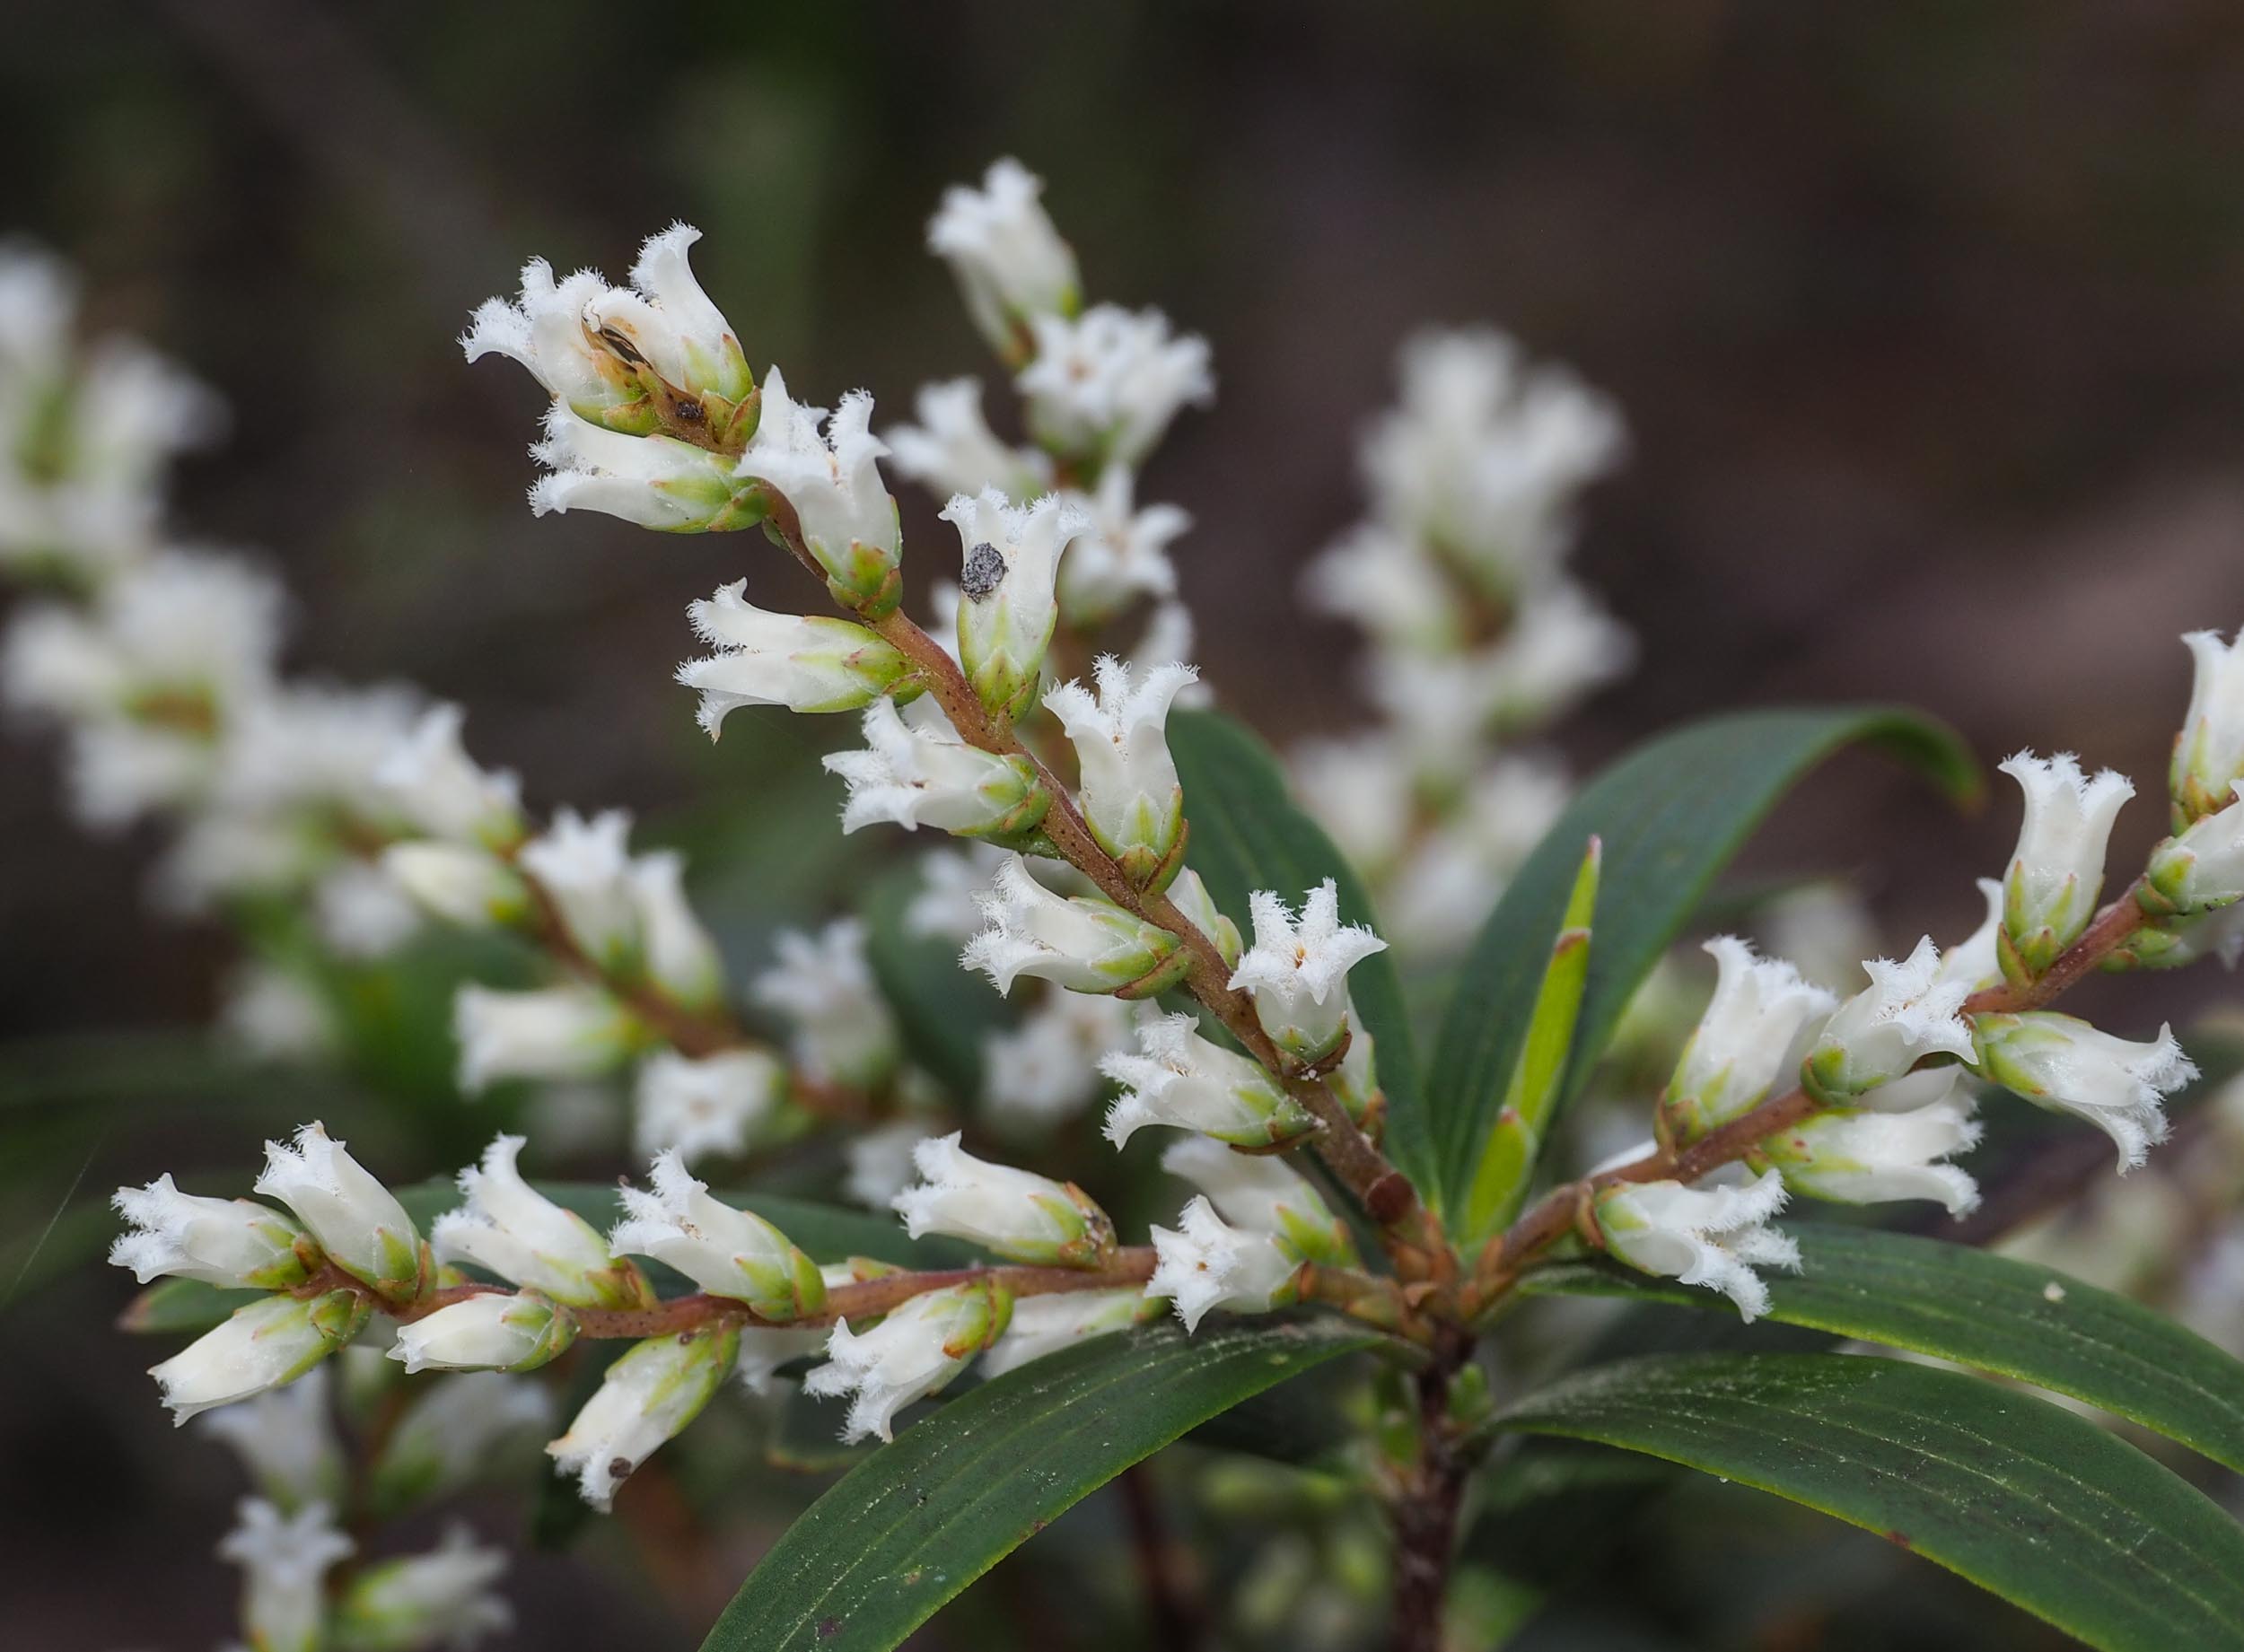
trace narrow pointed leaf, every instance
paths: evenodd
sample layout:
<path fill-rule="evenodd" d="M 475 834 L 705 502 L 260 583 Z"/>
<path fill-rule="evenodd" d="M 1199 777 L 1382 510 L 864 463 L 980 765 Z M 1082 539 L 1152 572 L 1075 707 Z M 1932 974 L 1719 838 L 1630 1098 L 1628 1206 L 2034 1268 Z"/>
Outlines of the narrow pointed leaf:
<path fill-rule="evenodd" d="M 1886 1359 L 1809 1354 L 1657 1357 L 1596 1368 L 1534 1393 L 1498 1420 L 1504 1429 L 1600 1442 L 1667 1459 L 1792 1499 L 1869 1530 L 1950 1569 L 2095 1647 L 2123 1652 L 2244 1646 L 2244 1528 L 2186 1482 L 2105 1430 L 2045 1401 L 1962 1375 Z"/>
<path fill-rule="evenodd" d="M 1240 1320 L 1206 1325 L 1195 1338 L 1167 1325 L 1095 1340 L 1031 1362 L 949 1403 L 856 1466 L 796 1521 L 756 1568 L 704 1641 L 704 1652 L 885 1652 L 1060 1513 L 1124 1470 L 1242 1399 L 1379 1339 L 1362 1328 L 1326 1320 L 1287 1323 Z"/>
<path fill-rule="evenodd" d="M 2244 1473 L 2244 1364 L 2170 1319 L 2140 1304 L 2047 1268 L 1942 1241 L 1866 1228 L 1788 1222 L 1802 1256 L 1800 1274 L 1768 1273 L 1770 1319 L 1927 1354 L 2023 1380 L 2087 1403 L 2189 1446 L 2231 1468 Z M 1522 1288 L 1537 1293 L 1616 1295 L 1733 1312 L 1717 1294 L 1598 1263 L 1558 1265 L 1530 1274 Z"/>
<path fill-rule="evenodd" d="M 1522 1047 L 1503 1104 L 1466 1194 L 1459 1231 L 1470 1245 L 1511 1219 L 1523 1202 L 1559 1092 L 1581 1010 L 1593 941 L 1591 923 L 1597 898 L 1601 844 L 1591 837 L 1538 991 Z"/>
<path fill-rule="evenodd" d="M 261 1298 L 267 1293 L 256 1290 L 228 1289 L 199 1281 L 165 1278 L 148 1286 L 136 1296 L 118 1317 L 118 1327 L 124 1332 L 143 1334 L 199 1334 L 225 1322 L 238 1309 Z"/>
<path fill-rule="evenodd" d="M 1218 907 L 1249 935 L 1248 895 L 1254 889 L 1270 889 L 1293 904 L 1328 876 L 1337 881 L 1342 919 L 1381 929 L 1363 883 L 1320 826 L 1293 801 L 1280 761 L 1255 735 L 1214 712 L 1172 712 L 1166 730 L 1184 791 L 1188 825 L 1188 863 L 1202 877 Z M 1351 1000 L 1374 1038 L 1379 1079 L 1387 1098 L 1385 1150 L 1422 1190 L 1433 1186 L 1434 1158 L 1420 1092 L 1416 1053 L 1399 978 L 1390 952 L 1366 957 L 1348 974 Z"/>
<path fill-rule="evenodd" d="M 1439 1202 L 1456 1228 L 1527 1035 L 1544 967 L 1564 921 L 1585 843 L 1594 835 L 1603 843 L 1598 934 L 1573 1041 L 1553 1107 L 1554 1115 L 1578 1094 L 1644 975 L 1698 908 L 1714 878 L 1781 796 L 1826 757 L 1852 742 L 1876 744 L 1910 763 L 1960 800 L 1977 797 L 1977 769 L 1965 747 L 1945 726 L 1903 709 L 1854 706 L 1747 712 L 1691 724 L 1648 742 L 1608 768 L 1580 793 L 1516 875 L 1473 945 L 1444 1019 L 1425 1087 L 1427 1139 L 1442 1178 Z"/>

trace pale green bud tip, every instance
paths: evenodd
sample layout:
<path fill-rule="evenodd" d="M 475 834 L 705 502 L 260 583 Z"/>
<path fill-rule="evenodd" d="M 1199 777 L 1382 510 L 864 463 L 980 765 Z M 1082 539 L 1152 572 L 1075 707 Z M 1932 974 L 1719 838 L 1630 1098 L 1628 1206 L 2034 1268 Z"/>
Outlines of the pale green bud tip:
<path fill-rule="evenodd" d="M 355 1290 L 339 1290 L 308 1298 L 276 1295 L 245 1307 L 174 1357 L 150 1368 L 177 1423 L 202 1412 L 246 1399 L 301 1376 L 355 1335 L 369 1316 L 372 1304 Z"/>
<path fill-rule="evenodd" d="M 977 898 L 988 926 L 970 940 L 961 957 L 964 966 L 986 972 L 1003 993 L 1022 975 L 1043 977 L 1072 991 L 1138 998 L 1150 997 L 1180 979 L 1190 961 L 1175 936 L 1105 901 L 1088 897 L 1062 898 L 1038 884 L 1017 854 L 1003 864 L 991 888 Z"/>
<path fill-rule="evenodd" d="M 727 714 L 745 705 L 779 705 L 802 713 L 855 710 L 902 686 L 912 669 L 904 655 L 862 625 L 829 616 L 806 616 L 764 611 L 745 601 L 743 580 L 720 588 L 711 599 L 693 604 L 688 610 L 697 633 L 718 651 L 679 667 L 677 680 L 701 694 L 698 721 L 714 738 Z"/>
<path fill-rule="evenodd" d="M 254 1184 L 255 1191 L 285 1202 L 304 1224 L 336 1264 L 390 1298 L 410 1299 L 425 1286 L 427 1260 L 416 1227 L 395 1197 L 315 1121 L 300 1130 L 292 1147 L 267 1141 L 266 1167 Z"/>
<path fill-rule="evenodd" d="M 675 1148 L 658 1153 L 651 1167 L 652 1193 L 627 1187 L 618 1193 L 627 1215 L 609 1237 L 609 1246 L 618 1252 L 652 1256 L 687 1275 L 706 1291 L 744 1302 L 762 1319 L 783 1324 L 821 1308 L 826 1290 L 816 1265 L 768 1221 L 709 1196 L 706 1184 L 690 1175 Z"/>
<path fill-rule="evenodd" d="M 835 1325 L 827 1343 L 828 1362 L 807 1374 L 803 1392 L 819 1396 L 852 1395 L 844 1438 L 853 1441 L 872 1434 L 890 1440 L 896 1414 L 908 1404 L 942 1389 L 978 1353 L 1001 1337 L 1010 1322 L 1013 1298 L 1002 1286 L 985 1279 L 914 1296 L 862 1333 L 844 1321 Z"/>
<path fill-rule="evenodd" d="M 1315 1131 L 1318 1122 L 1260 1064 L 1202 1037 L 1190 1014 L 1171 1015 L 1143 1014 L 1136 1028 L 1138 1053 L 1114 1052 L 1100 1062 L 1100 1071 L 1124 1088 L 1107 1116 L 1104 1133 L 1119 1148 L 1141 1127 L 1161 1125 L 1198 1132 L 1232 1145 L 1261 1149 L 1294 1141 Z"/>
<path fill-rule="evenodd" d="M 2244 808 L 2236 807 L 2233 799 L 2244 795 L 2244 782 L 2232 788 L 2231 805 L 2201 816 L 2183 832 L 2162 842 L 2149 858 L 2145 877 L 2148 887 L 2139 897 L 2146 912 L 2157 916 L 2193 915 L 2229 905 L 2244 896 Z"/>
<path fill-rule="evenodd" d="M 141 1188 L 118 1188 L 111 1202 L 133 1227 L 113 1243 L 109 1256 L 111 1264 L 128 1269 L 143 1285 L 162 1275 L 197 1280 L 224 1288 L 284 1289 L 302 1282 L 321 1260 L 318 1247 L 294 1220 L 267 1206 L 244 1200 L 224 1200 L 180 1193 L 168 1173 Z"/>
<path fill-rule="evenodd" d="M 1115 1231 L 1101 1209 L 1076 1186 L 979 1159 L 963 1151 L 959 1132 L 922 1141 L 914 1149 L 914 1162 L 922 1182 L 897 1195 L 892 1203 L 914 1238 L 937 1232 L 968 1239 L 1018 1262 L 1047 1265 L 1096 1266 L 1112 1247 Z"/>
<path fill-rule="evenodd" d="M 481 1369 L 529 1370 L 548 1362 L 574 1342 L 578 1328 L 573 1316 L 562 1307 L 532 1292 L 487 1291 L 470 1296 L 400 1325 L 388 1356 L 404 1365 L 408 1374 L 428 1369 L 465 1370 Z"/>

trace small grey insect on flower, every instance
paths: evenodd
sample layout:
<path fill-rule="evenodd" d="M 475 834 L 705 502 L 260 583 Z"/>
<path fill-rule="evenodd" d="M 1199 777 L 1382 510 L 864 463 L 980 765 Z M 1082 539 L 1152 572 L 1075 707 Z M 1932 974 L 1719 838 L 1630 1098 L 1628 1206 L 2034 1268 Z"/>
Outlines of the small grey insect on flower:
<path fill-rule="evenodd" d="M 965 558 L 961 576 L 961 588 L 966 598 L 978 600 L 990 595 L 1002 581 L 1006 570 L 1004 558 L 991 543 L 982 542 L 975 545 Z"/>

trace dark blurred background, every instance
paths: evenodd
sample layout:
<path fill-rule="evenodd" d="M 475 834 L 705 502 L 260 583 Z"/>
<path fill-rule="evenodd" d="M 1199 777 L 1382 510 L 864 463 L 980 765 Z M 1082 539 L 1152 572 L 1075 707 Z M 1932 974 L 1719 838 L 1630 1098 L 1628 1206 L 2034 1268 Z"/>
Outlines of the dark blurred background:
<path fill-rule="evenodd" d="M 0 230 L 30 232 L 83 267 L 96 323 L 143 333 L 220 388 L 235 410 L 232 441 L 184 468 L 176 519 L 187 537 L 267 548 L 299 599 L 294 667 L 360 680 L 399 676 L 468 704 L 475 750 L 524 771 L 536 802 L 629 803 L 653 816 L 716 796 L 753 818 L 756 748 L 816 741 L 781 725 L 710 750 L 668 670 L 688 651 L 682 605 L 741 573 L 771 601 L 792 590 L 760 538 L 656 538 L 592 515 L 534 523 L 522 502 L 538 392 L 511 366 L 465 367 L 451 338 L 530 253 L 622 273 L 642 235 L 684 216 L 706 232 L 695 262 L 749 349 L 820 402 L 863 383 L 893 422 L 924 379 L 994 371 L 920 236 L 940 189 L 1009 152 L 1039 172 L 1095 298 L 1160 305 L 1214 345 L 1219 401 L 1180 424 L 1145 484 L 1197 518 L 1177 557 L 1219 693 L 1276 738 L 1354 720 L 1344 630 L 1293 617 L 1297 569 L 1360 511 L 1352 453 L 1359 425 L 1391 396 L 1394 346 L 1419 322 L 1494 320 L 1618 398 L 1634 432 L 1634 459 L 1589 507 L 1580 566 L 1641 637 L 1641 669 L 1565 727 L 1582 766 L 1685 714 L 1783 698 L 1906 698 L 1951 718 L 1986 756 L 2070 746 L 2142 782 L 2115 852 L 2131 856 L 2158 834 L 2164 753 L 2187 691 L 2181 630 L 2244 622 L 2244 12 L 2217 0 L 1826 6 L 1771 4 L 962 5 L 307 4 L 307 0 L 15 0 L 0 21 Z M 48 746 L 0 743 L 0 1037 L 196 1020 L 207 1012 L 223 938 L 150 918 L 136 885 L 147 847 L 90 840 L 62 816 Z M 11 1587 L 47 1600 L 59 1645 L 215 1636 L 229 1580 L 203 1557 L 218 1517 L 100 1507 L 83 1493 L 0 1512 Z M 1767 866 L 1856 869 L 1897 935 L 1961 932 L 2013 829 L 2008 802 L 1966 822 L 1872 759 L 1819 780 L 1762 839 Z M 69 1471 L 89 1488 L 128 1445 L 37 1426 L 22 1411 L 59 1382 L 139 1387 L 140 1350 L 59 1330 L 0 1390 L 0 1483 L 18 1495 Z M 41 1564 L 93 1542 L 194 1608 L 167 1621 Z M 899 486 L 916 582 L 951 560 L 927 500 Z M 232 1472 L 206 1446 L 158 1493 L 217 1508 Z"/>

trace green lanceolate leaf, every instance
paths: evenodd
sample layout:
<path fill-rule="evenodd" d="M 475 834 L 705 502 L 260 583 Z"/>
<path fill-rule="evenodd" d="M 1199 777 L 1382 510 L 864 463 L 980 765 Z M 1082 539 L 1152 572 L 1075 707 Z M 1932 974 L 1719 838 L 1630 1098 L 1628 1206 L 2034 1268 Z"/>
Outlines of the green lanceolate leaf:
<path fill-rule="evenodd" d="M 1508 1429 L 1598 1441 L 1676 1462 L 1781 1496 L 1885 1535 L 2098 1648 L 2162 1652 L 2174 1647 L 2244 1648 L 2244 1529 L 2180 1478 L 2099 1428 L 2036 1397 L 1954 1373 L 1876 1358 L 1808 1354 L 1654 1357 L 1587 1371 L 1533 1394 L 1498 1420 Z"/>
<path fill-rule="evenodd" d="M 1179 710 L 1167 721 L 1168 740 L 1184 791 L 1189 831 L 1186 861 L 1201 876 L 1218 907 L 1249 935 L 1248 896 L 1252 889 L 1272 889 L 1293 905 L 1327 877 L 1336 879 L 1343 920 L 1381 927 L 1363 883 L 1323 830 L 1292 801 L 1281 763 L 1257 737 L 1223 715 Z M 1434 1158 L 1420 1092 L 1416 1053 L 1398 975 L 1389 952 L 1363 960 L 1348 975 L 1352 1001 L 1374 1039 L 1379 1079 L 1386 1098 L 1385 1147 L 1389 1155 L 1422 1189 L 1432 1186 Z"/>
<path fill-rule="evenodd" d="M 1520 1058 L 1547 960 L 1562 927 L 1588 839 L 1603 841 L 1597 935 L 1573 1045 L 1552 1107 L 1554 1115 L 1579 1092 L 1643 978 L 1697 908 L 1714 878 L 1775 803 L 1820 760 L 1851 742 L 1877 744 L 1908 761 L 1959 799 L 1976 797 L 1980 781 L 1973 759 L 1950 730 L 1914 712 L 1881 706 L 1755 711 L 1710 719 L 1652 739 L 1608 768 L 1580 793 L 1514 878 L 1474 943 L 1444 1019 L 1425 1088 L 1430 1149 L 1441 1169 L 1440 1203 L 1455 1225 Z"/>
<path fill-rule="evenodd" d="M 1799 1222 L 1785 1228 L 1799 1243 L 1802 1265 L 1799 1275 L 1767 1272 L 1771 1319 L 1928 1354 L 2035 1384 L 2128 1419 L 2244 1473 L 2244 1364 L 2151 1308 L 2046 1268 L 1941 1241 L 1863 1228 Z M 1719 1295 L 1601 1263 L 1579 1263 L 1538 1270 L 1523 1281 L 1524 1289 L 1539 1293 L 1619 1295 L 1732 1311 Z"/>
<path fill-rule="evenodd" d="M 1582 860 L 1502 1106 L 1467 1188 L 1457 1226 L 1469 1244 L 1510 1220 L 1523 1202 L 1563 1081 L 1586 986 L 1601 856 L 1601 843 L 1593 835 Z"/>
<path fill-rule="evenodd" d="M 226 1289 L 200 1281 L 165 1278 L 141 1290 L 118 1318 L 118 1329 L 130 1333 L 146 1334 L 202 1333 L 225 1322 L 236 1310 L 269 1294 L 259 1290 Z"/>
<path fill-rule="evenodd" d="M 851 1471 L 793 1525 L 758 1565 L 704 1641 L 705 1652 L 879 1652 L 892 1648 L 997 1561 L 1088 1493 L 1199 1423 L 1248 1397 L 1338 1355 L 1371 1345 L 1376 1334 L 1331 1320 L 1286 1324 L 1243 1320 L 1212 1325 L 1193 1338 L 1169 1325 L 1098 1339 L 1031 1362 L 952 1401 Z"/>

